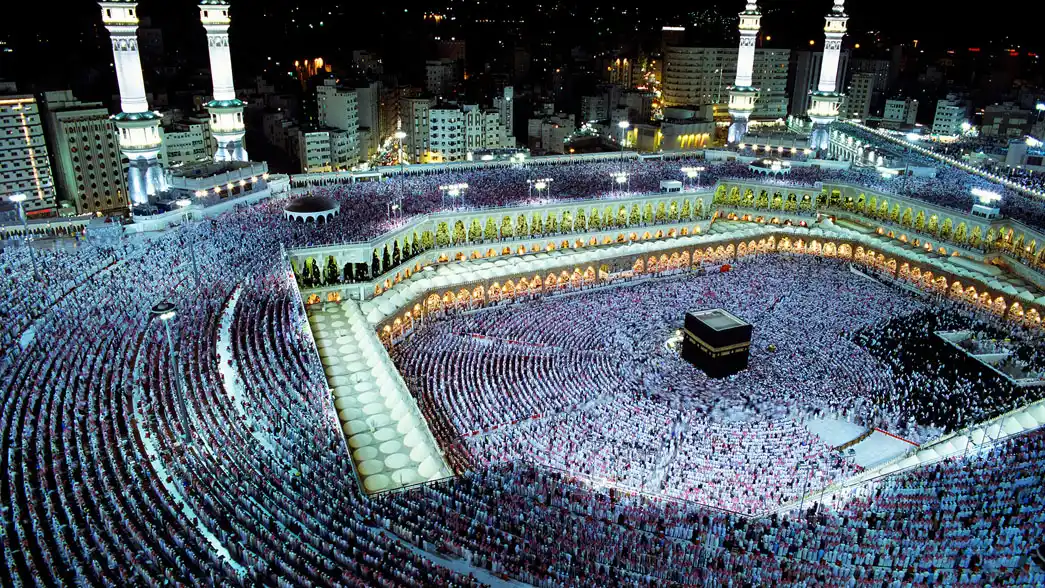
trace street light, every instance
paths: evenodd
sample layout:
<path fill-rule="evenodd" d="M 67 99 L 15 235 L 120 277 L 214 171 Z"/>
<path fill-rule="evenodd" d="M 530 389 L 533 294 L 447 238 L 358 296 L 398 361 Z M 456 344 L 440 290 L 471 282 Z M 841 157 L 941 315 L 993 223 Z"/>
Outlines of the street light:
<path fill-rule="evenodd" d="M 680 170 L 692 181 L 695 177 L 697 181 L 697 188 L 699 188 L 700 180 L 700 174 L 706 170 L 706 168 L 702 166 L 696 167 L 684 167 Z"/>
<path fill-rule="evenodd" d="M 179 410 L 183 426 L 183 439 L 186 443 L 190 440 L 189 429 L 189 419 L 185 396 L 184 386 L 177 367 L 178 364 L 172 337 L 170 331 L 169 322 L 176 317 L 176 308 L 172 303 L 164 301 L 153 306 L 150 312 L 152 316 L 159 319 L 164 327 L 172 369 L 178 393 L 177 405 Z"/>
<path fill-rule="evenodd" d="M 27 218 L 24 208 L 24 203 L 28 197 L 23 193 L 17 193 L 10 196 L 9 199 L 16 204 L 20 221 L 21 221 L 24 233 L 24 239 L 26 244 L 29 249 L 31 261 L 32 261 L 34 279 L 38 282 L 42 281 L 39 271 L 34 250 L 31 244 L 31 237 L 28 229 Z"/>
<path fill-rule="evenodd" d="M 541 191 L 547 189 L 554 180 L 551 178 L 544 178 L 540 179 L 527 179 L 528 187 L 528 196 L 532 196 L 532 191 L 536 189 L 539 197 Z"/>
<path fill-rule="evenodd" d="M 627 184 L 627 191 L 631 192 L 630 191 L 630 176 L 627 172 L 619 171 L 621 172 L 611 173 L 610 175 L 614 182 L 619 186 L 622 191 L 625 189 L 625 184 Z"/>
<path fill-rule="evenodd" d="M 456 198 L 461 197 L 463 202 L 463 192 L 468 189 L 468 183 L 455 183 L 457 184 L 452 184 L 440 186 L 439 189 L 444 193 L 444 205 L 445 203 L 445 196 L 449 196 L 452 198 Z"/>
<path fill-rule="evenodd" d="M 620 168 L 623 173 L 624 166 L 624 157 L 625 135 L 627 130 L 630 126 L 630 124 L 627 120 L 623 120 L 618 123 L 618 126 L 621 130 L 621 139 L 620 141 L 621 147 Z"/>
<path fill-rule="evenodd" d="M 196 225 L 190 226 L 188 222 L 184 226 L 190 234 L 191 239 L 190 242 L 190 253 L 194 278 L 197 293 L 200 289 L 200 282 L 195 250 L 196 246 Z"/>

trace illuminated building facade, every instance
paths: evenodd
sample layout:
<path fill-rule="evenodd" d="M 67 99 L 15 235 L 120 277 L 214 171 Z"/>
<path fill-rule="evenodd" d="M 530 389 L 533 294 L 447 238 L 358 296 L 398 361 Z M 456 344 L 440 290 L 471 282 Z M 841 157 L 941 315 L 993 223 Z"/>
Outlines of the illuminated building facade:
<path fill-rule="evenodd" d="M 91 213 L 105 213 L 126 209 L 128 205 L 125 173 L 115 127 L 108 110 L 99 102 L 80 102 L 69 90 L 57 92 L 45 92 L 43 99 L 44 121 L 54 165 L 54 171 L 57 193 L 63 200 L 74 204 L 78 214 Z"/>
<path fill-rule="evenodd" d="M 30 95 L 0 95 L 0 198 L 6 201 L 9 196 L 19 193 L 25 194 L 24 208 L 27 214 L 45 214 L 55 211 L 55 192 L 44 132 L 36 99 Z"/>

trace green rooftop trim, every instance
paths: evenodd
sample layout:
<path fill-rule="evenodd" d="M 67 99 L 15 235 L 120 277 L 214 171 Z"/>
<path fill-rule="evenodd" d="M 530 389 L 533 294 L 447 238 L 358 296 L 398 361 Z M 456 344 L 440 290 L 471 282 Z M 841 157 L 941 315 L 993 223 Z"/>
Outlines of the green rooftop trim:
<path fill-rule="evenodd" d="M 113 120 L 118 121 L 130 122 L 137 121 L 149 121 L 162 119 L 162 116 L 150 111 L 135 113 L 128 113 L 122 112 L 113 116 Z"/>
<path fill-rule="evenodd" d="M 208 108 L 242 108 L 246 106 L 246 103 L 238 99 L 231 100 L 213 100 L 204 105 Z"/>

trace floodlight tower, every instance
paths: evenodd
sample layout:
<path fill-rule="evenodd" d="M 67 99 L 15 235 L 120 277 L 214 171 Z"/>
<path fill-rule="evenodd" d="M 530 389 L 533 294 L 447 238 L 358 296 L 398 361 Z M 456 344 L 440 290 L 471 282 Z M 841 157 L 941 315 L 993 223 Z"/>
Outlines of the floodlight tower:
<path fill-rule="evenodd" d="M 820 150 L 829 147 L 829 126 L 838 119 L 840 106 L 844 96 L 838 89 L 839 82 L 837 78 L 842 40 L 847 31 L 848 16 L 844 12 L 844 0 L 834 0 L 833 10 L 826 16 L 825 33 L 825 43 L 818 88 L 812 95 L 812 104 L 808 114 L 814 125 L 811 137 L 812 148 Z"/>
<path fill-rule="evenodd" d="M 729 88 L 729 101 L 728 110 L 733 121 L 729 129 L 728 142 L 739 143 L 746 134 L 749 119 L 753 112 L 759 89 L 752 87 L 752 79 L 756 38 L 760 29 L 761 14 L 755 1 L 748 1 L 744 11 L 740 13 L 740 21 L 739 25 L 740 37 L 737 62 L 737 72 L 734 85 Z"/>
<path fill-rule="evenodd" d="M 121 100 L 121 113 L 112 117 L 119 133 L 118 138 L 122 154 L 128 159 L 128 195 L 131 206 L 147 203 L 149 196 L 164 190 L 165 182 L 158 157 L 162 144 L 160 131 L 161 115 L 150 110 L 146 96 L 137 37 L 138 20 L 137 11 L 137 0 L 104 0 L 98 3 L 102 10 L 103 22 L 111 37 L 114 61 Z"/>
<path fill-rule="evenodd" d="M 232 70 L 228 30 L 231 23 L 229 12 L 229 0 L 201 0 L 200 7 L 202 23 L 206 31 L 213 88 L 213 99 L 205 105 L 210 115 L 211 132 L 218 146 L 214 155 L 214 161 L 248 161 L 243 142 L 245 131 L 243 115 L 245 103 L 236 98 Z"/>

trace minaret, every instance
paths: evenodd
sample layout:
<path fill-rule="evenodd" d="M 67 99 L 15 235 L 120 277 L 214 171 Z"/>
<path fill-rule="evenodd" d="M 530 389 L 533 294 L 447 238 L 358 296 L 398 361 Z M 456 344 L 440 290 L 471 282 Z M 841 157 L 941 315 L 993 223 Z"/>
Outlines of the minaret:
<path fill-rule="evenodd" d="M 811 140 L 813 149 L 827 149 L 829 141 L 829 125 L 837 120 L 843 96 L 838 90 L 837 74 L 840 57 L 842 40 L 847 30 L 848 17 L 844 11 L 844 0 L 834 0 L 834 7 L 826 17 L 824 50 L 818 88 L 812 95 L 812 104 L 808 114 L 814 125 Z"/>
<path fill-rule="evenodd" d="M 202 23 L 206 31 L 213 86 L 213 100 L 205 105 L 210 115 L 210 128 L 218 147 L 214 155 L 215 161 L 247 161 L 247 155 L 243 143 L 245 131 L 243 116 L 245 104 L 236 98 L 233 78 L 228 31 L 231 21 L 229 14 L 229 0 L 201 0 L 200 6 Z"/>
<path fill-rule="evenodd" d="M 737 71 L 734 85 L 729 88 L 729 102 L 728 109 L 733 121 L 729 129 L 729 143 L 741 142 L 747 132 L 748 120 L 753 112 L 759 89 L 752 87 L 752 77 L 756 39 L 760 26 L 761 14 L 758 9 L 756 1 L 748 1 L 744 11 L 740 13 L 739 31 L 740 35 L 737 63 Z"/>
<path fill-rule="evenodd" d="M 147 203 L 149 196 L 163 191 L 165 182 L 158 159 L 158 154 L 162 146 L 162 139 L 159 130 L 162 116 L 150 110 L 146 96 L 137 38 L 138 17 L 136 12 L 137 0 L 106 0 L 99 2 L 102 12 L 103 22 L 111 37 L 113 48 L 114 63 L 120 92 L 122 112 L 112 117 L 119 132 L 119 142 L 122 154 L 129 160 L 128 173 L 128 197 L 132 206 Z"/>

